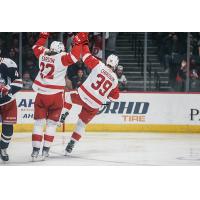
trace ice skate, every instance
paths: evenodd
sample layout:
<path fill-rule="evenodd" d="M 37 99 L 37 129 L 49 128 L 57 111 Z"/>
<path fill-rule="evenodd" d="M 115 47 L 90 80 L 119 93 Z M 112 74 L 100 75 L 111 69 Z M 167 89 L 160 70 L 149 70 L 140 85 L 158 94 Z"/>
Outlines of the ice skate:
<path fill-rule="evenodd" d="M 43 147 L 42 154 L 42 160 L 45 160 L 48 156 L 49 158 L 49 152 L 50 148 L 48 147 Z"/>
<path fill-rule="evenodd" d="M 33 162 L 37 161 L 37 160 L 39 153 L 40 149 L 35 147 L 33 147 L 33 151 L 31 155 L 32 159 Z"/>
<path fill-rule="evenodd" d="M 75 141 L 71 140 L 70 141 L 67 146 L 65 150 L 65 156 L 69 155 L 72 151 L 74 147 Z"/>
<path fill-rule="evenodd" d="M 0 149 L 0 156 L 2 160 L 2 161 L 6 162 L 9 161 L 9 157 L 7 153 L 7 149 Z"/>

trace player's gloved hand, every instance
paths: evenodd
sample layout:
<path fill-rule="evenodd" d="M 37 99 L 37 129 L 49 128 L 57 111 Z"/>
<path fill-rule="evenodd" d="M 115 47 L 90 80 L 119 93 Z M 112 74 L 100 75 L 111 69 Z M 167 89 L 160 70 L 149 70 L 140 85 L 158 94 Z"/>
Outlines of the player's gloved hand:
<path fill-rule="evenodd" d="M 47 38 L 49 37 L 50 33 L 48 32 L 41 32 L 40 34 L 40 38 L 48 39 Z"/>
<path fill-rule="evenodd" d="M 63 107 L 61 114 L 58 125 L 60 128 L 61 124 L 63 124 L 64 123 L 66 118 L 69 114 L 69 112 L 64 108 Z"/>
<path fill-rule="evenodd" d="M 81 32 L 77 33 L 78 34 L 74 37 L 73 41 L 73 45 L 88 44 L 89 43 L 88 36 L 88 32 Z"/>
<path fill-rule="evenodd" d="M 4 97 L 4 96 L 8 95 L 10 88 L 9 87 L 4 85 L 0 85 L 0 97 Z"/>

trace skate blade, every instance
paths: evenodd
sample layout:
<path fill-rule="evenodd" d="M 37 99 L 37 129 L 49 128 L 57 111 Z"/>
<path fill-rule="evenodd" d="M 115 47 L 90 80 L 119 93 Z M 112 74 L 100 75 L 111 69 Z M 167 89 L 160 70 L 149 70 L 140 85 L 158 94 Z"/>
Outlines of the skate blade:
<path fill-rule="evenodd" d="M 46 161 L 44 160 L 48 159 L 49 156 L 43 156 L 41 157 L 42 161 Z"/>
<path fill-rule="evenodd" d="M 39 156 L 37 157 L 32 157 L 32 162 L 37 162 L 44 161 L 43 158 L 44 157 Z"/>
<path fill-rule="evenodd" d="M 68 157 L 67 156 L 69 157 L 71 154 L 72 153 L 70 153 L 66 151 L 65 150 L 64 156 Z"/>
<path fill-rule="evenodd" d="M 37 158 L 36 157 L 32 157 L 32 160 L 30 161 L 35 162 L 37 161 Z"/>
<path fill-rule="evenodd" d="M 41 161 L 43 161 L 47 160 L 46 159 L 45 155 L 44 157 L 43 155 L 41 159 L 43 160 Z"/>
<path fill-rule="evenodd" d="M 9 164 L 9 160 L 7 161 L 2 160 L 2 163 L 6 165 L 7 164 Z"/>

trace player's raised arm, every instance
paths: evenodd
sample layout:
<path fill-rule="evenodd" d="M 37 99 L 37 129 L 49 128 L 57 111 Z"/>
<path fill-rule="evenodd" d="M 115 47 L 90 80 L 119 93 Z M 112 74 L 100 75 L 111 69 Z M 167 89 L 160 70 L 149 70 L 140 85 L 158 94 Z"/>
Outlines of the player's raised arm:
<path fill-rule="evenodd" d="M 49 36 L 49 33 L 47 32 L 41 32 L 39 38 L 35 44 L 32 48 L 34 53 L 37 58 L 39 58 L 39 57 L 46 49 L 44 46 Z"/>
<path fill-rule="evenodd" d="M 77 62 L 80 58 L 82 49 L 82 45 L 86 43 L 88 43 L 88 33 L 82 32 L 80 32 L 74 37 L 73 42 L 73 47 L 70 53 L 66 53 L 66 54 L 62 56 L 61 60 L 63 65 L 65 66 L 69 66 Z"/>
<path fill-rule="evenodd" d="M 92 69 L 98 65 L 101 61 L 92 55 L 87 44 L 84 44 L 82 48 L 82 59 L 83 61 L 89 69 Z"/>

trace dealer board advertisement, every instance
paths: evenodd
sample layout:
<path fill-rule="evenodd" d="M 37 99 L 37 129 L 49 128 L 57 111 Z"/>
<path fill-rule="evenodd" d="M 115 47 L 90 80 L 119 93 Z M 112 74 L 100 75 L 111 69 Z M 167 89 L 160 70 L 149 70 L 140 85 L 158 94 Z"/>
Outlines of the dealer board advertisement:
<path fill-rule="evenodd" d="M 121 93 L 118 102 L 106 102 L 107 105 L 102 106 L 100 110 L 98 115 L 93 119 L 91 123 L 108 124 L 169 124 L 192 125 L 198 125 L 200 117 L 200 94 L 181 94 L 147 93 Z M 16 94 L 16 96 L 18 107 L 18 124 L 28 124 L 33 123 L 34 101 L 36 93 L 29 91 L 23 92 L 23 91 Z M 68 118 L 67 119 L 67 123 L 76 123 L 80 110 L 80 106 L 74 105 Z"/>

